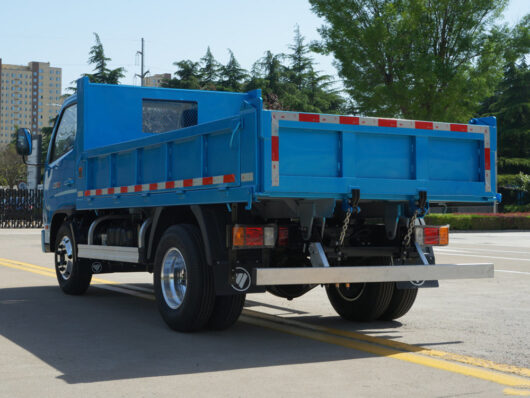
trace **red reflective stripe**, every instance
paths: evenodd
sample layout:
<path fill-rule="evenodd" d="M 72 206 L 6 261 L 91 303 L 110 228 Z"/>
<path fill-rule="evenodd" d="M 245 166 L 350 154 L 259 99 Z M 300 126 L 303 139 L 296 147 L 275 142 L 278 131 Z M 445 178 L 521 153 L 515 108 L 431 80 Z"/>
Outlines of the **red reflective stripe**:
<path fill-rule="evenodd" d="M 279 137 L 277 136 L 272 136 L 271 138 L 271 142 L 272 148 L 271 146 L 272 156 L 272 161 L 278 161 L 279 159 Z"/>
<path fill-rule="evenodd" d="M 383 127 L 397 127 L 397 120 L 393 119 L 378 119 L 378 126 Z"/>
<path fill-rule="evenodd" d="M 223 178 L 223 183 L 231 183 L 235 182 L 235 175 L 233 174 L 229 174 L 231 175 L 224 175 Z"/>
<path fill-rule="evenodd" d="M 450 131 L 459 132 L 467 132 L 468 130 L 468 129 L 467 125 L 463 124 L 450 124 Z"/>
<path fill-rule="evenodd" d="M 186 179 L 184 180 L 183 181 L 183 186 L 185 187 L 189 187 L 193 186 L 193 179 Z"/>
<path fill-rule="evenodd" d="M 86 190 L 84 193 L 84 196 L 90 196 L 90 190 Z"/>
<path fill-rule="evenodd" d="M 158 184 L 156 183 L 150 183 L 149 186 L 149 190 L 157 190 L 158 188 Z"/>
<path fill-rule="evenodd" d="M 203 177 L 202 182 L 203 185 L 209 185 L 213 184 L 213 177 Z"/>
<path fill-rule="evenodd" d="M 359 117 L 344 116 L 340 116 L 339 121 L 340 124 L 346 124 L 355 125 L 359 125 Z"/>
<path fill-rule="evenodd" d="M 102 189 L 96 189 L 96 193 L 94 194 L 98 195 L 101 195 L 102 193 Z"/>
<path fill-rule="evenodd" d="M 433 128 L 433 122 L 417 121 L 415 121 L 415 128 L 418 129 L 427 129 L 432 130 Z"/>
<path fill-rule="evenodd" d="M 134 188 L 134 192 L 141 192 L 142 188 L 142 185 L 135 185 Z"/>
<path fill-rule="evenodd" d="M 127 193 L 128 191 L 128 187 L 124 186 L 123 186 L 121 187 L 120 188 L 120 193 Z"/>
<path fill-rule="evenodd" d="M 299 116 L 299 121 L 302 122 L 320 122 L 320 115 L 318 114 L 308 114 L 300 113 Z"/>
<path fill-rule="evenodd" d="M 485 148 L 485 170 L 491 170 L 490 152 L 490 148 Z"/>
<path fill-rule="evenodd" d="M 108 193 L 109 195 L 114 194 L 115 188 L 108 188 Z"/>
<path fill-rule="evenodd" d="M 175 187 L 175 182 L 173 181 L 169 181 L 165 182 L 165 188 L 167 189 L 171 189 Z"/>

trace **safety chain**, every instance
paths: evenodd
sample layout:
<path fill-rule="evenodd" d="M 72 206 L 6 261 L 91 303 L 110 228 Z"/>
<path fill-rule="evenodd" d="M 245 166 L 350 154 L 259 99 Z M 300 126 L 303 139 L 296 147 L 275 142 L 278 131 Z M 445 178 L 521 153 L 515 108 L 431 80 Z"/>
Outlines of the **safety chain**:
<path fill-rule="evenodd" d="M 403 246 L 405 249 L 409 247 L 411 240 L 412 235 L 414 231 L 415 221 L 416 221 L 418 216 L 419 210 L 416 210 L 411 218 L 409 223 L 407 232 L 403 240 Z"/>
<path fill-rule="evenodd" d="M 343 223 L 339 239 L 339 247 L 342 247 L 344 242 L 345 236 L 348 229 L 350 220 L 352 213 L 352 209 L 350 206 L 347 211 Z"/>

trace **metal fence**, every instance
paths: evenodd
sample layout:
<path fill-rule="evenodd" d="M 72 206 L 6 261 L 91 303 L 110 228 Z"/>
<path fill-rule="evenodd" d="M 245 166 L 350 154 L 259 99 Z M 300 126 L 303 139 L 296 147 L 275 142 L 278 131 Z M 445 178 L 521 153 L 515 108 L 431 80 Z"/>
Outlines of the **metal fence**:
<path fill-rule="evenodd" d="M 42 227 L 43 191 L 39 190 L 5 189 L 0 189 L 0 228 L 37 228 Z"/>

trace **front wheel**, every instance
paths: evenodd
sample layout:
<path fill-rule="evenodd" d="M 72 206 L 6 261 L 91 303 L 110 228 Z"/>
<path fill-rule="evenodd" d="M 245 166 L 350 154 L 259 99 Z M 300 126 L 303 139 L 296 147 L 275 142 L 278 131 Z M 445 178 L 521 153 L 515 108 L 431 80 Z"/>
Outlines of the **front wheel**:
<path fill-rule="evenodd" d="M 208 321 L 213 311 L 215 299 L 212 274 L 205 261 L 202 248 L 202 243 L 196 227 L 191 225 L 179 225 L 168 228 L 162 237 L 156 251 L 154 269 L 154 286 L 157 305 L 164 320 L 172 329 L 183 332 L 191 332 L 201 329 Z"/>
<path fill-rule="evenodd" d="M 60 226 L 55 242 L 55 269 L 60 288 L 65 293 L 73 295 L 79 295 L 85 293 L 89 286 L 91 281 L 92 275 L 87 265 L 80 262 L 77 257 L 77 246 L 69 223 L 65 222 Z"/>

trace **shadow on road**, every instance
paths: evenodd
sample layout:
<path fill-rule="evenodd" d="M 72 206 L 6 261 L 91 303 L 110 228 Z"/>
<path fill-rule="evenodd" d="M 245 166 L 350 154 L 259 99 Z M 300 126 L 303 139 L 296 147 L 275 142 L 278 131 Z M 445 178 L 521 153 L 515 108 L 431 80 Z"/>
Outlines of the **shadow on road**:
<path fill-rule="evenodd" d="M 68 383 L 83 383 L 157 376 L 188 374 L 250 368 L 352 359 L 371 356 L 365 353 L 253 326 L 240 322 L 225 332 L 205 332 L 193 334 L 182 334 L 174 332 L 166 327 L 158 313 L 154 302 L 93 287 L 83 296 L 66 296 L 55 286 L 33 287 L 0 289 L 0 334 L 62 373 L 60 377 Z"/>

